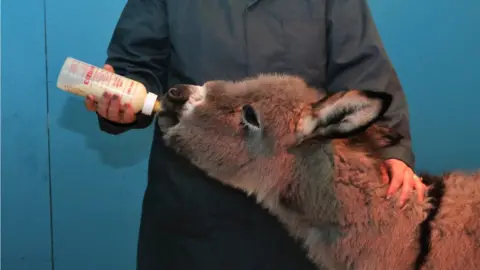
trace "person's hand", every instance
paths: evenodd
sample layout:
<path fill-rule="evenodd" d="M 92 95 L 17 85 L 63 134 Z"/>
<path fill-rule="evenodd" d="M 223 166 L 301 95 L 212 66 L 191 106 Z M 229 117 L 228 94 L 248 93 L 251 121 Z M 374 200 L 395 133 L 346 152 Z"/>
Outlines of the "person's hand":
<path fill-rule="evenodd" d="M 402 188 L 401 194 L 399 198 L 399 202 L 401 206 L 403 205 L 413 189 L 416 189 L 417 193 L 417 198 L 419 202 L 423 201 L 426 188 L 426 185 L 423 184 L 422 179 L 417 176 L 408 165 L 406 165 L 403 161 L 395 159 L 389 159 L 384 162 L 382 170 L 383 179 L 384 183 L 390 183 L 387 193 L 387 198 L 391 197 L 401 186 Z"/>
<path fill-rule="evenodd" d="M 115 95 L 111 95 L 113 93 L 105 92 L 100 100 L 96 101 L 93 95 L 88 95 L 85 100 L 85 105 L 88 111 L 95 111 L 104 118 L 117 123 L 128 124 L 134 122 L 136 119 L 135 113 L 131 105 L 127 103 L 122 106 L 121 103 L 121 96 Z M 103 67 L 106 71 L 115 72 L 112 66 L 107 64 Z"/>

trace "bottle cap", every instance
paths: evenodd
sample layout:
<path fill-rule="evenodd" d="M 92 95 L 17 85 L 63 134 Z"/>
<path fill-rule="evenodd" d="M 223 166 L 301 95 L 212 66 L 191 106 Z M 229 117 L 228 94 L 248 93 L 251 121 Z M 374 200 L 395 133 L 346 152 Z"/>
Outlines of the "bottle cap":
<path fill-rule="evenodd" d="M 146 96 L 144 102 L 142 110 L 142 113 L 146 115 L 151 115 L 153 111 L 155 104 L 157 100 L 157 95 L 153 93 L 149 92 Z"/>

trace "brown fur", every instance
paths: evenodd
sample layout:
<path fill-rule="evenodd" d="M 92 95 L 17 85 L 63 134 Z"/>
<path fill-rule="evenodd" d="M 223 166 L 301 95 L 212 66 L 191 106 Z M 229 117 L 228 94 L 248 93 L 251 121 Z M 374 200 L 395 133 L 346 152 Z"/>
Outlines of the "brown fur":
<path fill-rule="evenodd" d="M 298 77 L 269 74 L 234 82 L 218 81 L 207 82 L 205 86 L 208 90 L 205 102 L 196 108 L 193 113 L 174 121 L 176 125 L 163 127 L 165 142 L 215 179 L 252 195 L 284 224 L 292 236 L 302 239 L 310 259 L 317 264 L 319 269 L 356 269 L 360 270 L 411 269 L 480 269 L 480 173 L 470 174 L 455 172 L 442 177 L 441 182 L 432 184 L 431 188 L 444 184 L 444 192 L 436 197 L 441 200 L 440 206 L 434 203 L 434 196 L 430 192 L 425 202 L 420 204 L 413 193 L 403 210 L 397 207 L 397 194 L 388 201 L 385 197 L 387 185 L 381 182 L 380 165 L 382 161 L 381 149 L 395 142 L 396 138 L 390 130 L 373 123 L 364 124 L 365 129 L 341 136 L 330 131 L 329 126 L 319 127 L 323 120 L 330 121 L 335 129 L 335 121 L 325 118 L 323 107 L 329 106 L 341 113 L 343 109 L 360 110 L 361 114 L 352 115 L 352 121 L 359 121 L 366 115 L 376 120 L 375 114 L 382 115 L 375 98 L 365 98 L 363 92 L 352 90 L 331 96 L 320 90 L 310 88 Z M 242 106 L 248 104 L 254 108 L 261 126 L 261 130 L 253 131 L 242 125 Z M 362 100 L 376 110 L 358 109 Z M 425 221 L 429 213 L 438 207 L 438 212 L 432 220 Z M 311 119 L 318 119 L 315 129 L 309 130 L 312 124 Z M 431 247 L 428 253 L 423 250 L 429 243 Z M 419 264 L 418 259 L 425 259 L 425 263 Z M 342 102 L 348 105 L 333 105 Z"/>

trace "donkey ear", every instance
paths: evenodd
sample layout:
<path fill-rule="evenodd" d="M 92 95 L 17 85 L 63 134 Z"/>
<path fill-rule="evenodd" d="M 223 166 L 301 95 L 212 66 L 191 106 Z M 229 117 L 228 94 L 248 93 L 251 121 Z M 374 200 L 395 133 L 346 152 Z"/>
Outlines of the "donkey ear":
<path fill-rule="evenodd" d="M 312 124 L 310 129 L 312 134 L 305 134 L 310 137 L 318 135 L 331 138 L 340 137 L 346 137 L 365 130 L 367 128 L 386 112 L 392 101 L 392 97 L 389 93 L 370 91 L 350 90 L 341 92 L 328 96 L 312 105 L 313 113 L 310 124 Z"/>

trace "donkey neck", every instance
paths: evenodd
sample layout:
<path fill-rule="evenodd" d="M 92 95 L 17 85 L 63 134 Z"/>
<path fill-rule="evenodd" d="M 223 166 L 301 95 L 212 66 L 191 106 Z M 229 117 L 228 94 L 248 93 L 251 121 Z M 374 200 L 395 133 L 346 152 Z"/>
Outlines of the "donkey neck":
<path fill-rule="evenodd" d="M 338 221 L 341 226 L 353 226 L 357 227 L 371 224 L 375 218 L 375 213 L 385 202 L 385 197 L 388 185 L 382 182 L 382 176 L 380 167 L 381 163 L 381 159 L 365 150 L 361 149 L 352 149 L 343 141 L 337 141 L 334 145 L 332 154 L 334 165 L 333 181 L 335 196 L 340 203 Z"/>
<path fill-rule="evenodd" d="M 303 154 L 298 156 L 298 160 L 296 177 L 287 190 L 283 192 L 282 198 L 285 205 L 292 210 L 302 213 L 315 227 L 344 227 L 359 223 L 369 223 L 370 211 L 382 203 L 388 185 L 382 184 L 380 166 L 382 160 L 360 147 L 352 146 L 348 140 L 334 140 L 330 143 L 311 143 L 298 151 Z"/>

